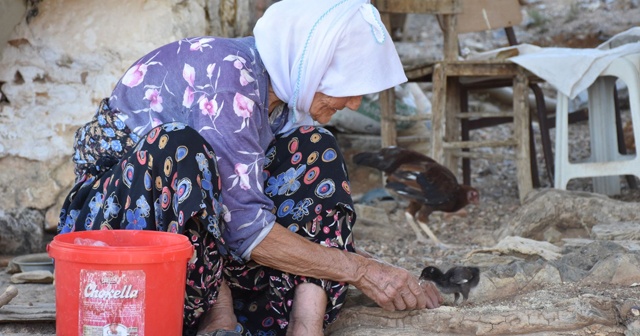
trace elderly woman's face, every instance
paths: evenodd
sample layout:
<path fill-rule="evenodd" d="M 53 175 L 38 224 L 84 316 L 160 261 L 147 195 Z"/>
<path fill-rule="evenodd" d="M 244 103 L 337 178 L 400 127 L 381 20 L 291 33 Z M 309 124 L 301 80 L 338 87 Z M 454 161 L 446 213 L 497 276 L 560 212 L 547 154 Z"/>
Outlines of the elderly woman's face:
<path fill-rule="evenodd" d="M 310 108 L 310 114 L 313 119 L 314 120 L 322 124 L 328 123 L 332 117 L 337 111 L 345 108 L 345 107 L 355 111 L 359 108 L 362 100 L 362 96 L 344 97 L 332 97 L 319 92 L 318 91 L 315 95 Z"/>

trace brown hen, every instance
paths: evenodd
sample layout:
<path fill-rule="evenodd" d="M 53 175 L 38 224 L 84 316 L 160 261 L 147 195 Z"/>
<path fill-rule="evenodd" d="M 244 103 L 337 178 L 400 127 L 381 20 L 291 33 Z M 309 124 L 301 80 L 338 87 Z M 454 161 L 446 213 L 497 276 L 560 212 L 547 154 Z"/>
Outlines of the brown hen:
<path fill-rule="evenodd" d="M 386 179 L 385 188 L 397 198 L 407 200 L 409 204 L 405 211 L 407 221 L 415 232 L 418 240 L 425 241 L 419 227 L 436 243 L 441 246 L 446 246 L 435 235 L 426 224 L 431 213 L 435 211 L 450 213 L 457 212 L 469 204 L 479 204 L 479 194 L 478 190 L 470 186 L 459 184 L 454 174 L 448 169 L 429 157 L 418 152 L 394 146 L 383 148 L 376 152 L 362 152 L 353 156 L 353 163 L 374 168 L 385 173 Z"/>

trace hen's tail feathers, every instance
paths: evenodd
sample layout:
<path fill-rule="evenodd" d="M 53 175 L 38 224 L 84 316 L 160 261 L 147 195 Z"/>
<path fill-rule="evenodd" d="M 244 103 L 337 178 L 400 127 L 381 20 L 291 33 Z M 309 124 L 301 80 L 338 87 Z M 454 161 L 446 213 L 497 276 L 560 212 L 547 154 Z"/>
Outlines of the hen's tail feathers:
<path fill-rule="evenodd" d="M 354 155 L 352 160 L 355 164 L 369 167 L 377 169 L 381 171 L 386 171 L 394 161 L 386 160 L 384 156 L 377 152 L 362 152 Z"/>

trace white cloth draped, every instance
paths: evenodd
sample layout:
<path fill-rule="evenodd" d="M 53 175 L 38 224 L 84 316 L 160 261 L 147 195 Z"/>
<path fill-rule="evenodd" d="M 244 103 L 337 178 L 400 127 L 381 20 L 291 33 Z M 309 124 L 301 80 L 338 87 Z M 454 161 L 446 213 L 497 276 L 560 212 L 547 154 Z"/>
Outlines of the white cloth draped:
<path fill-rule="evenodd" d="M 508 59 L 525 68 L 554 86 L 562 93 L 572 99 L 585 90 L 595 81 L 600 73 L 615 59 L 627 55 L 640 53 L 640 28 L 636 27 L 621 33 L 596 48 L 544 48 L 529 46 L 525 53 Z"/>

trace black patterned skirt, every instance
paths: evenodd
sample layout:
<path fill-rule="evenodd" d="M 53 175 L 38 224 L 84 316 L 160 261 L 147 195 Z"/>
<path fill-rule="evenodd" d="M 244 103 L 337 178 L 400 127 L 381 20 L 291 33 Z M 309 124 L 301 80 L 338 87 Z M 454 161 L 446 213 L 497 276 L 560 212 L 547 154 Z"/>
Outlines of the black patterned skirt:
<path fill-rule="evenodd" d="M 201 317 L 215 302 L 221 281 L 225 278 L 232 290 L 235 312 L 239 323 L 237 329 L 245 335 L 285 335 L 295 287 L 302 282 L 312 282 L 322 287 L 328 296 L 324 326 L 335 320 L 345 298 L 348 285 L 324 279 L 313 279 L 286 273 L 241 260 L 230 252 L 221 234 L 224 227 L 220 181 L 214 152 L 211 147 L 195 130 L 181 123 L 171 123 L 156 127 L 138 141 L 112 114 L 104 101 L 94 119 L 76 133 L 75 154 L 78 181 L 69 194 L 61 210 L 58 232 L 62 234 L 73 231 L 107 229 L 154 230 L 185 234 L 195 247 L 196 257 L 188 261 L 184 313 L 184 335 L 194 335 Z M 333 135 L 322 128 L 304 127 L 278 137 L 266 152 L 265 175 L 265 194 L 274 201 L 278 223 L 316 243 L 353 252 L 352 229 L 355 220 L 346 167 Z"/>

